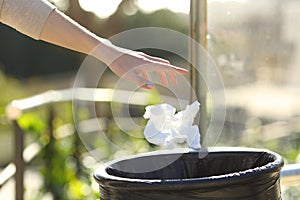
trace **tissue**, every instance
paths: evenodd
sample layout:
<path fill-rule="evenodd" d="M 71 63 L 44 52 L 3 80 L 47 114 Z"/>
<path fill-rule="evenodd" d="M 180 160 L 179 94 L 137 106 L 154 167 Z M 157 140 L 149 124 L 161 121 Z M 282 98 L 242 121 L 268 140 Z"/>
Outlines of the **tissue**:
<path fill-rule="evenodd" d="M 188 146 L 191 148 L 198 149 L 201 147 L 200 142 L 200 136 L 199 129 L 197 125 L 193 125 L 194 119 L 199 110 L 200 104 L 197 100 L 195 102 L 185 108 L 185 110 L 176 113 L 176 109 L 171 105 L 167 104 L 163 104 L 147 106 L 144 116 L 145 119 L 149 119 L 147 123 L 144 131 L 144 135 L 148 142 L 158 145 L 160 145 L 170 149 L 176 144 L 187 142 Z"/>

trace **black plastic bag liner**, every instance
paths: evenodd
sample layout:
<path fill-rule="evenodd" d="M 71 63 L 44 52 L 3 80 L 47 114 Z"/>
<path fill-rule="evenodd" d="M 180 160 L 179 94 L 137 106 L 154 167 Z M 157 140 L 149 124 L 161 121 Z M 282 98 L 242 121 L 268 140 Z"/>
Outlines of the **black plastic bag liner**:
<path fill-rule="evenodd" d="M 100 187 L 100 200 L 188 200 L 205 199 L 209 200 L 228 199 L 234 199 L 239 200 L 243 199 L 260 200 L 276 200 L 281 199 L 280 183 L 279 174 L 284 162 L 278 154 L 269 151 L 251 148 L 225 147 L 214 148 L 198 151 L 192 151 L 183 153 L 182 150 L 162 151 L 158 151 L 117 160 L 108 163 L 95 171 L 94 176 Z"/>

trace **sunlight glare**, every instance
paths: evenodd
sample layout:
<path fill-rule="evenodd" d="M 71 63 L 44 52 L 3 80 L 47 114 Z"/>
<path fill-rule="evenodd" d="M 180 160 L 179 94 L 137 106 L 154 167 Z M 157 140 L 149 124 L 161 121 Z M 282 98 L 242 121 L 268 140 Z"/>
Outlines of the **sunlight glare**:
<path fill-rule="evenodd" d="M 232 2 L 241 3 L 245 3 L 249 1 L 247 0 L 208 0 L 208 2 L 216 2 L 225 3 Z"/>
<path fill-rule="evenodd" d="M 86 11 L 95 13 L 99 18 L 106 18 L 113 14 L 117 9 L 119 4 L 120 4 L 121 0 L 83 0 L 79 0 L 80 6 Z"/>
<path fill-rule="evenodd" d="M 147 13 L 150 13 L 160 9 L 168 9 L 174 12 L 187 13 L 185 14 L 189 13 L 189 1 L 179 0 L 139 0 L 138 3 L 139 8 L 143 11 Z"/>
<path fill-rule="evenodd" d="M 190 6 L 190 1 L 180 0 L 139 0 L 138 3 L 139 8 L 143 11 L 147 13 L 150 13 L 160 9 L 168 9 L 174 12 L 189 14 Z M 249 0 L 208 0 L 208 3 L 217 2 L 224 3 L 229 2 L 244 3 L 245 3 Z"/>
<path fill-rule="evenodd" d="M 190 1 L 188 0 L 138 0 L 138 6 L 143 12 L 147 13 L 151 13 L 157 10 L 162 9 L 168 9 L 172 11 L 172 12 L 189 14 L 190 5 Z M 95 13 L 98 17 L 103 18 L 107 18 L 115 12 L 118 7 L 118 6 L 122 0 L 79 0 L 80 6 L 86 11 Z M 245 3 L 249 1 L 247 0 L 208 0 L 208 3 L 217 2 L 224 3 L 228 2 Z M 55 0 L 58 1 L 60 0 Z"/>

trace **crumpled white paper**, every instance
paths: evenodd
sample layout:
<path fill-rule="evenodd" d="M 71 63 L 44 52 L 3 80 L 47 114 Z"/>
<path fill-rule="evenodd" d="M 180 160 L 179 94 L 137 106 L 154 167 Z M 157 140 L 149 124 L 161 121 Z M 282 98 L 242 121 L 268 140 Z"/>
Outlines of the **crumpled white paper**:
<path fill-rule="evenodd" d="M 199 110 L 200 104 L 197 100 L 195 102 L 185 108 L 186 109 L 175 114 L 176 110 L 172 105 L 167 104 L 163 104 L 147 106 L 144 116 L 145 119 L 149 119 L 145 128 L 144 133 L 145 138 L 151 143 L 158 145 L 164 146 L 166 148 L 174 148 L 175 143 L 182 143 L 186 141 L 190 148 L 198 149 L 201 147 L 200 142 L 200 136 L 199 129 L 197 125 L 193 125 L 194 119 L 196 115 Z"/>

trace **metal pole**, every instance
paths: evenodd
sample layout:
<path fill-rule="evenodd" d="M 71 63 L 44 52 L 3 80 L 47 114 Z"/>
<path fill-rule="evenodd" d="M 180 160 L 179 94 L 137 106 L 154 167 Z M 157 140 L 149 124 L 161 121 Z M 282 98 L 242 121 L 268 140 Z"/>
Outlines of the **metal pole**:
<path fill-rule="evenodd" d="M 201 102 L 200 117 L 199 126 L 201 134 L 201 141 L 205 141 L 204 140 L 207 128 L 207 121 L 208 121 L 206 101 L 207 95 L 207 89 L 206 84 L 203 80 L 199 75 L 206 76 L 206 61 L 207 57 L 205 52 L 197 45 L 196 46 L 194 42 L 190 42 L 190 58 L 191 62 L 190 71 L 190 81 L 192 88 L 190 99 L 191 102 L 197 99 Z M 207 31 L 207 0 L 190 0 L 190 38 L 198 43 L 205 49 L 207 48 L 207 37 L 206 39 Z"/>

